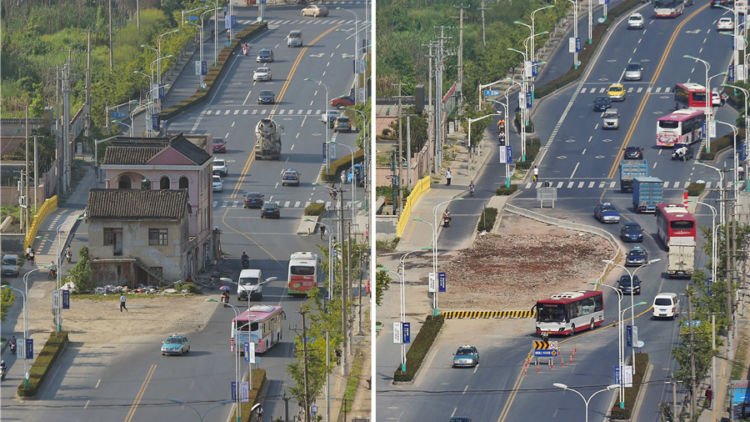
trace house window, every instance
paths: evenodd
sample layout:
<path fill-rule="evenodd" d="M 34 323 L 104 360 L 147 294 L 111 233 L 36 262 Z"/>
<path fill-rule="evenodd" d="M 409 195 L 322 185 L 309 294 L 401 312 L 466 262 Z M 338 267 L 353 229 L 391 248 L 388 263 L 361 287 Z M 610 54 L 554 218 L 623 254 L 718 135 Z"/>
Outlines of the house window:
<path fill-rule="evenodd" d="M 118 186 L 119 189 L 131 189 L 131 186 L 132 182 L 130 177 L 126 175 L 122 175 L 124 176 L 120 176 Z"/>
<path fill-rule="evenodd" d="M 154 246 L 166 246 L 168 243 L 168 229 L 149 229 L 149 245 Z"/>
<path fill-rule="evenodd" d="M 189 185 L 189 182 L 187 177 L 184 176 L 179 179 L 179 189 L 188 189 Z"/>
<path fill-rule="evenodd" d="M 167 190 L 170 189 L 170 180 L 167 176 L 163 176 L 160 180 L 160 189 L 164 190 L 167 189 Z"/>
<path fill-rule="evenodd" d="M 117 229 L 109 228 L 104 228 L 103 231 L 103 245 L 105 246 L 109 246 L 114 245 L 115 241 L 115 230 Z"/>

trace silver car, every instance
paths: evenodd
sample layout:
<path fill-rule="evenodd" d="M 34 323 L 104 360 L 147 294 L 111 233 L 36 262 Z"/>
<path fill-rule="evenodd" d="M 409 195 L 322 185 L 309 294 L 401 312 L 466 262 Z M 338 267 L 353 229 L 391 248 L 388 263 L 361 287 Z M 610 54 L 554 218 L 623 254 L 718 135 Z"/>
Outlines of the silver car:
<path fill-rule="evenodd" d="M 640 81 L 642 78 L 643 66 L 639 63 L 629 63 L 626 67 L 624 74 L 624 79 L 628 81 Z"/>
<path fill-rule="evenodd" d="M 291 31 L 290 31 L 287 37 L 287 46 L 290 47 L 302 47 L 303 45 L 302 32 L 298 30 L 293 30 Z"/>
<path fill-rule="evenodd" d="M 611 108 L 606 110 L 602 114 L 602 129 L 619 129 L 619 111 L 615 108 Z"/>

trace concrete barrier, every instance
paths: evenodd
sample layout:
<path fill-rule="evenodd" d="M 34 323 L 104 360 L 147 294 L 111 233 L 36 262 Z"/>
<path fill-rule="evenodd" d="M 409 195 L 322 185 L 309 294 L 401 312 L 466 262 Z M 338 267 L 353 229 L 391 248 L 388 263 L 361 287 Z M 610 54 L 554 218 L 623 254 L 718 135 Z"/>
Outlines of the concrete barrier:
<path fill-rule="evenodd" d="M 409 196 L 407 198 L 399 218 L 396 229 L 396 233 L 398 237 L 401 237 L 406 226 L 410 218 L 411 211 L 411 207 L 420 199 L 422 195 L 429 191 L 431 186 L 431 177 L 428 175 L 419 180 L 415 185 Z"/>
<path fill-rule="evenodd" d="M 23 247 L 24 251 L 30 246 L 32 245 L 40 226 L 48 215 L 57 209 L 58 205 L 58 196 L 56 195 L 46 199 L 33 218 L 32 223 L 26 236 Z"/>

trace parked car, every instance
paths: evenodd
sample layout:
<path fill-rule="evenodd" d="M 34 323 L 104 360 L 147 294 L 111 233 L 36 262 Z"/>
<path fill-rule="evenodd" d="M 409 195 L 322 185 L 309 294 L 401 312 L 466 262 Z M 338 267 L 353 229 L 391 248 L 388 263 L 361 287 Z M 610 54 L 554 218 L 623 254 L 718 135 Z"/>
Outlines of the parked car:
<path fill-rule="evenodd" d="M 20 259 L 18 255 L 14 254 L 7 254 L 2 256 L 2 276 L 18 276 L 20 272 Z"/>
<path fill-rule="evenodd" d="M 272 50 L 268 48 L 264 48 L 260 49 L 256 58 L 256 62 L 261 63 L 270 63 L 274 61 L 274 55 Z"/>
<path fill-rule="evenodd" d="M 630 250 L 626 256 L 625 265 L 628 266 L 638 266 L 643 265 L 649 261 L 648 252 L 641 246 L 635 246 Z"/>
<path fill-rule="evenodd" d="M 633 160 L 638 160 L 643 159 L 643 149 L 642 147 L 632 146 L 627 146 L 624 152 L 624 159 Z"/>
<path fill-rule="evenodd" d="M 218 175 L 213 175 L 212 178 L 212 188 L 213 192 L 223 192 L 223 182 L 220 176 Z"/>
<path fill-rule="evenodd" d="M 225 160 L 218 158 L 214 158 L 212 165 L 212 173 L 217 174 L 222 177 L 226 177 L 228 174 L 228 166 Z"/>
<path fill-rule="evenodd" d="M 624 80 L 629 81 L 638 81 L 642 80 L 642 76 L 643 68 L 640 63 L 629 63 L 625 69 L 624 76 Z"/>
<path fill-rule="evenodd" d="M 302 32 L 299 30 L 293 30 L 291 31 L 290 31 L 287 37 L 287 46 L 290 47 L 302 47 L 303 45 Z"/>
<path fill-rule="evenodd" d="M 599 221 L 603 223 L 607 223 L 618 224 L 620 221 L 620 215 L 617 209 L 611 203 L 607 202 L 603 202 L 596 206 L 594 213 L 594 217 Z"/>
<path fill-rule="evenodd" d="M 255 192 L 245 193 L 244 200 L 244 208 L 256 208 L 260 209 L 264 203 L 264 195 L 260 193 Z"/>
<path fill-rule="evenodd" d="M 324 17 L 328 16 L 329 12 L 326 6 L 320 5 L 310 5 L 304 8 L 303 8 L 301 12 L 302 16 L 320 17 Z"/>
<path fill-rule="evenodd" d="M 339 108 L 342 107 L 346 107 L 353 106 L 355 103 L 353 98 L 347 95 L 343 95 L 345 96 L 341 96 L 331 99 L 330 102 L 330 106 Z"/>
<path fill-rule="evenodd" d="M 226 153 L 226 149 L 227 145 L 226 141 L 222 138 L 213 138 L 212 143 L 212 148 L 214 153 Z"/>
<path fill-rule="evenodd" d="M 289 168 L 282 171 L 282 186 L 292 185 L 295 186 L 300 186 L 300 173 L 296 170 L 292 168 Z"/>
<path fill-rule="evenodd" d="M 608 97 L 613 101 L 624 101 L 626 93 L 624 86 L 620 83 L 614 83 L 609 86 L 607 93 Z"/>
<path fill-rule="evenodd" d="M 631 279 L 629 274 L 623 274 L 620 278 L 618 282 L 618 288 L 622 294 L 633 295 L 641 295 L 641 282 L 637 275 L 633 275 L 632 286 L 631 290 Z"/>
<path fill-rule="evenodd" d="M 605 111 L 606 110 L 611 107 L 611 101 L 609 97 L 601 96 L 599 96 L 595 98 L 593 106 L 594 111 L 601 112 Z"/>
<path fill-rule="evenodd" d="M 479 364 L 479 353 L 476 347 L 471 345 L 461 345 L 457 350 L 453 357 L 452 367 L 474 367 Z"/>
<path fill-rule="evenodd" d="M 619 129 L 619 111 L 615 108 L 609 108 L 602 113 L 602 128 L 606 130 L 607 129 Z"/>
<path fill-rule="evenodd" d="M 349 118 L 345 116 L 339 116 L 335 121 L 334 126 L 333 128 L 334 132 L 351 132 L 352 128 L 351 126 L 351 122 Z"/>
<path fill-rule="evenodd" d="M 275 102 L 275 93 L 272 91 L 268 90 L 264 90 L 259 93 L 258 100 L 257 99 L 258 104 L 274 104 Z"/>
<path fill-rule="evenodd" d="M 628 222 L 623 225 L 621 229 L 620 236 L 621 239 L 626 242 L 643 242 L 643 231 L 641 227 L 638 223 L 632 222 Z"/>
<path fill-rule="evenodd" d="M 271 218 L 280 219 L 280 208 L 278 204 L 274 202 L 267 202 L 262 205 L 261 210 L 261 218 Z"/>
<path fill-rule="evenodd" d="M 263 81 L 271 81 L 272 79 L 272 73 L 269 67 L 265 66 L 264 66 L 257 68 L 253 73 L 253 80 L 254 82 Z"/>
<path fill-rule="evenodd" d="M 171 335 L 165 339 L 162 343 L 161 350 L 161 355 L 182 355 L 190 351 L 190 343 L 189 339 L 185 336 L 179 335 Z"/>
<path fill-rule="evenodd" d="M 645 24 L 644 19 L 644 17 L 639 13 L 634 13 L 630 15 L 628 19 L 627 24 L 628 29 L 643 29 Z"/>

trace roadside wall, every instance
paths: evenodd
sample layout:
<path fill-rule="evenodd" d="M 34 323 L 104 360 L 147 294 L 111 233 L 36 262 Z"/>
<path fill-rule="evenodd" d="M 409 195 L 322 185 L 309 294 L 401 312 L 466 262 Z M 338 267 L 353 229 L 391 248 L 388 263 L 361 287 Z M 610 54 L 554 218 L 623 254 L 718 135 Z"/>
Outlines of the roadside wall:
<path fill-rule="evenodd" d="M 429 191 L 431 186 L 431 176 L 426 176 L 418 181 L 405 201 L 405 205 L 399 218 L 396 229 L 396 233 L 399 238 L 402 234 L 410 218 L 411 208 L 421 197 L 425 193 Z"/>

